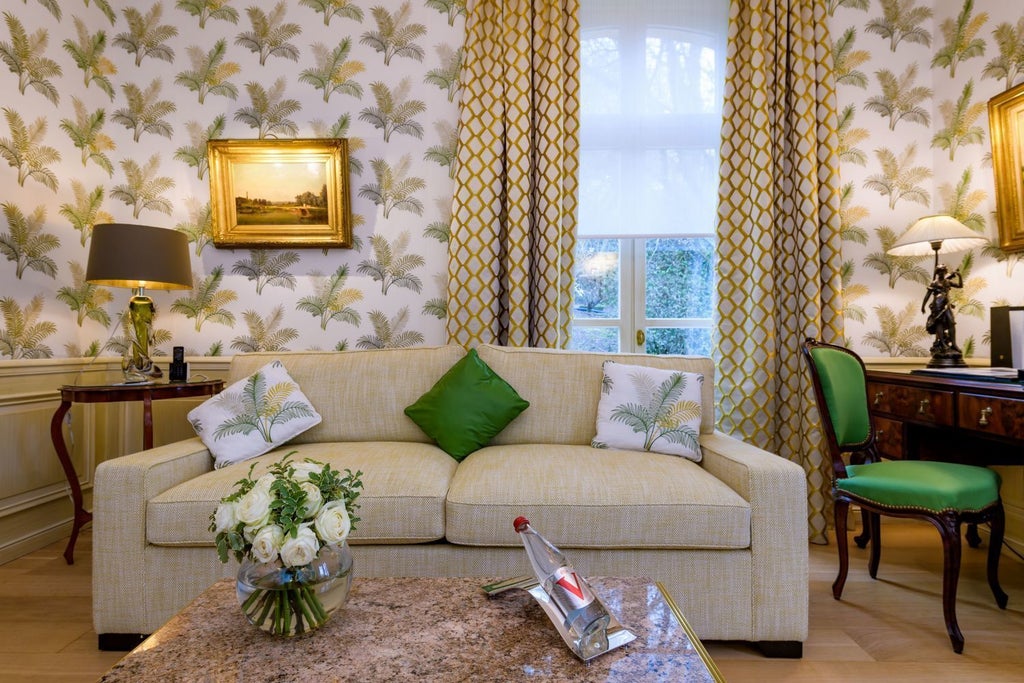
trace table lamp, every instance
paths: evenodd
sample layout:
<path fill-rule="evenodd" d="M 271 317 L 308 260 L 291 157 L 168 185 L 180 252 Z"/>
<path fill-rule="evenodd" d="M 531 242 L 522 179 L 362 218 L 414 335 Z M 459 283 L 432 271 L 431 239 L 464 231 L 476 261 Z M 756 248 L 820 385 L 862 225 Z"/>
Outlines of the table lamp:
<path fill-rule="evenodd" d="M 153 301 L 146 293 L 145 289 L 192 289 L 192 280 L 187 235 L 178 231 L 142 225 L 112 223 L 94 225 L 92 232 L 85 280 L 90 283 L 104 286 L 132 288 L 132 295 L 128 306 L 131 352 L 122 365 L 126 382 L 138 382 L 162 376 L 162 372 L 149 357 L 149 347 L 152 336 L 152 322 L 155 312 Z"/>
<path fill-rule="evenodd" d="M 929 283 L 921 308 L 922 313 L 929 307 L 926 330 L 935 336 L 930 352 L 929 368 L 966 367 L 961 350 L 956 343 L 954 306 L 950 298 L 950 289 L 963 287 L 962 277 L 958 269 L 950 272 L 946 266 L 939 263 L 939 254 L 959 252 L 987 244 L 988 240 L 949 215 L 932 215 L 921 218 L 894 243 L 886 253 L 895 256 L 924 256 L 934 253 L 934 265 L 933 280 Z"/>

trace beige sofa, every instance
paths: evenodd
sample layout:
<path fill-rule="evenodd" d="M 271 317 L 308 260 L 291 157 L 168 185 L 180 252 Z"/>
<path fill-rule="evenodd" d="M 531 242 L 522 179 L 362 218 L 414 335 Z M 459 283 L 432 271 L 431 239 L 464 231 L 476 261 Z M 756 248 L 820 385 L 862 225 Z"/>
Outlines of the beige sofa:
<path fill-rule="evenodd" d="M 701 639 L 753 641 L 771 655 L 799 656 L 807 633 L 808 556 L 805 473 L 795 464 L 714 430 L 713 363 L 707 358 L 616 354 L 619 362 L 704 373 L 700 463 L 671 455 L 592 448 L 605 354 L 484 346 L 477 349 L 481 358 L 531 405 L 486 446 L 459 463 L 439 448 L 402 412 L 467 352 L 457 346 L 372 351 L 241 354 L 232 359 L 229 383 L 245 377 L 273 359 L 280 359 L 323 418 L 323 422 L 259 460 L 270 463 L 289 451 L 364 473 L 359 526 L 351 538 L 358 576 L 453 576 L 508 577 L 531 571 L 511 521 L 521 513 L 565 552 L 584 575 L 646 576 L 664 583 Z M 250 467 L 245 462 L 214 471 L 212 458 L 198 437 L 103 462 L 97 469 L 94 497 L 93 591 L 94 623 L 102 649 L 126 649 L 157 628 L 212 583 L 235 572 L 236 564 L 220 564 L 208 526 L 210 512 Z"/>

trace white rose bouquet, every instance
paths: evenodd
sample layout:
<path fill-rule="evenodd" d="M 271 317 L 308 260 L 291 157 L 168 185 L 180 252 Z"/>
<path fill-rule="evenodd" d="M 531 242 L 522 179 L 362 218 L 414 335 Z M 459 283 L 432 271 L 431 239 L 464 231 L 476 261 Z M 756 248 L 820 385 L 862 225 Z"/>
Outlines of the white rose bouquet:
<path fill-rule="evenodd" d="M 347 470 L 344 476 L 330 466 L 308 458 L 300 463 L 289 462 L 294 450 L 270 467 L 267 473 L 254 480 L 255 463 L 250 469 L 247 477 L 237 482 L 235 491 L 222 499 L 210 518 L 220 561 L 227 562 L 231 554 L 240 562 L 247 559 L 254 563 L 279 566 L 282 587 L 276 590 L 255 588 L 242 604 L 243 611 L 252 622 L 271 633 L 288 634 L 318 627 L 328 618 L 315 590 L 306 585 L 307 566 L 316 559 L 324 546 L 342 544 L 358 522 L 356 501 L 362 488 L 361 473 Z"/>

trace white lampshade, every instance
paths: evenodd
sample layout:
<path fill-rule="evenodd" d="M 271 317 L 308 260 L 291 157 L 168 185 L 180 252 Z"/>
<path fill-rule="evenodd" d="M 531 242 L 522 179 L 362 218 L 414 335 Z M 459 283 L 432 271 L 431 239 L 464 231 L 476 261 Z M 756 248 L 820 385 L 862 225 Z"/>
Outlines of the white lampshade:
<path fill-rule="evenodd" d="M 968 250 L 988 243 L 988 239 L 972 230 L 950 215 L 932 215 L 921 218 L 894 243 L 887 253 L 896 256 L 927 256 L 940 253 L 950 253 Z"/>

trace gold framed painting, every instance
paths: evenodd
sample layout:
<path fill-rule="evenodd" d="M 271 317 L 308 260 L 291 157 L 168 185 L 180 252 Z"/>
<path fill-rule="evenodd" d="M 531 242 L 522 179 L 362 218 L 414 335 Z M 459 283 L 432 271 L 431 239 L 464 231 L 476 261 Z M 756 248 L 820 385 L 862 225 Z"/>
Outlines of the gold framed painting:
<path fill-rule="evenodd" d="M 295 247 L 352 248 L 352 238 L 348 170 L 348 142 L 342 138 L 296 139 L 210 140 L 207 145 L 209 168 L 214 245 L 218 247 L 281 248 Z"/>
<path fill-rule="evenodd" d="M 1009 252 L 1024 251 L 1024 83 L 990 99 L 988 103 L 995 184 L 1000 247 Z"/>

